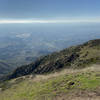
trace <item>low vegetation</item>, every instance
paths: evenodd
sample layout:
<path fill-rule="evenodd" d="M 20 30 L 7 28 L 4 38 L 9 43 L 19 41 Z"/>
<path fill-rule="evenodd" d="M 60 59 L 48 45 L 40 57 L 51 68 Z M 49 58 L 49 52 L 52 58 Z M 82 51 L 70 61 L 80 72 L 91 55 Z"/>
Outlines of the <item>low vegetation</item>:
<path fill-rule="evenodd" d="M 68 48 L 59 52 L 56 52 L 46 56 L 42 57 L 41 57 L 33 63 L 32 63 L 28 65 L 22 66 L 13 71 L 12 73 L 6 76 L 1 77 L 0 88 L 0 100 L 100 100 L 100 39 L 96 39 L 98 40 L 92 40 L 81 45 Z"/>
<path fill-rule="evenodd" d="M 68 72 L 67 70 L 63 72 L 64 71 L 58 72 L 54 75 L 55 74 L 47 75 L 40 75 L 35 76 L 35 77 L 31 75 L 23 77 L 22 77 L 8 81 L 0 85 L 0 100 L 62 100 L 62 99 L 56 99 L 59 97 L 63 95 L 63 99 L 64 100 L 71 100 L 71 98 L 74 98 L 71 95 L 79 96 L 80 92 L 83 92 L 85 96 L 90 95 L 88 94 L 92 92 L 97 94 L 95 94 L 97 98 L 100 98 L 100 69 L 99 65 L 95 67 L 91 67 L 83 70 L 73 70 Z M 79 97 L 83 98 L 82 96 L 83 94 Z M 78 91 L 77 94 L 76 93 L 75 95 L 76 91 Z M 86 100 L 88 100 L 87 98 Z M 94 70 L 91 70 L 92 69 Z"/>

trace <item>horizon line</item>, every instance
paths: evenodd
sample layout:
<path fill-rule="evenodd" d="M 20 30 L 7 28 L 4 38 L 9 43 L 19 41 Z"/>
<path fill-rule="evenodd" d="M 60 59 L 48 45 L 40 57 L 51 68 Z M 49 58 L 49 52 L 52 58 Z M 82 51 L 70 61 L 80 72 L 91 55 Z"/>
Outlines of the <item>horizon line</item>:
<path fill-rule="evenodd" d="M 39 23 L 100 23 L 100 19 L 65 19 L 63 20 L 0 20 L 0 24 L 26 24 Z"/>

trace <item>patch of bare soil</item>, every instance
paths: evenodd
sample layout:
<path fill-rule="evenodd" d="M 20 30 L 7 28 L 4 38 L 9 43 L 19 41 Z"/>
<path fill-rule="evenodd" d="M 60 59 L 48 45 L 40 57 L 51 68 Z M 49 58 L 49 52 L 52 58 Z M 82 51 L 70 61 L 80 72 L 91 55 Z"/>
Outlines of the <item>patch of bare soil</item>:
<path fill-rule="evenodd" d="M 53 100 L 100 100 L 100 89 L 98 89 L 94 91 L 85 91 L 87 90 L 84 91 L 80 90 L 71 92 L 67 94 L 61 94 L 55 97 Z"/>

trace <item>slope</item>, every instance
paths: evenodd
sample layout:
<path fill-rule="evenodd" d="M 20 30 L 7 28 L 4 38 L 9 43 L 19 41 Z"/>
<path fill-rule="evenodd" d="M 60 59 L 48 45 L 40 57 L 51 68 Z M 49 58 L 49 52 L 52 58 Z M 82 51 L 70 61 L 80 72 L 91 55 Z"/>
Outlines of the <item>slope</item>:
<path fill-rule="evenodd" d="M 85 43 L 81 45 L 71 47 L 63 50 L 59 52 L 55 52 L 51 54 L 40 58 L 36 61 L 28 65 L 22 66 L 16 69 L 12 74 L 8 75 L 8 79 L 16 78 L 22 76 L 30 74 L 45 74 L 61 70 L 61 69 L 68 68 L 66 69 L 71 68 L 75 69 L 86 68 L 84 67 L 89 66 L 93 64 L 100 64 L 100 39 L 95 39 L 97 40 L 92 40 Z"/>
<path fill-rule="evenodd" d="M 88 68 L 75 70 L 67 69 L 63 71 L 57 72 L 53 74 L 45 75 L 35 75 L 37 76 L 31 75 L 25 76 L 18 78 L 10 80 L 0 84 L 0 100 L 100 100 L 100 65 L 94 65 Z"/>

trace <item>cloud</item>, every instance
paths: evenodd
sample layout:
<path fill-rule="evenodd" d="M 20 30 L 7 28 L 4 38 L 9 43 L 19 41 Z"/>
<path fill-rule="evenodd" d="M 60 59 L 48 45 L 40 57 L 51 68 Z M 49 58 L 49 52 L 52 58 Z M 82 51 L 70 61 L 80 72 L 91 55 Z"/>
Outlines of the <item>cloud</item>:
<path fill-rule="evenodd" d="M 100 23 L 100 19 L 65 19 L 63 20 L 0 20 L 0 24 L 28 24 L 31 23 L 29 24 L 34 23 Z"/>
<path fill-rule="evenodd" d="M 15 36 L 18 38 L 29 38 L 31 35 L 31 33 L 24 33 L 20 34 L 20 33 Z"/>

